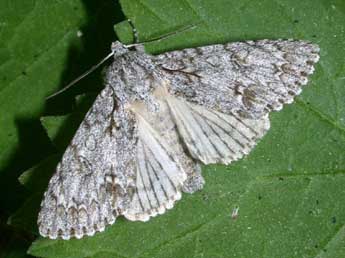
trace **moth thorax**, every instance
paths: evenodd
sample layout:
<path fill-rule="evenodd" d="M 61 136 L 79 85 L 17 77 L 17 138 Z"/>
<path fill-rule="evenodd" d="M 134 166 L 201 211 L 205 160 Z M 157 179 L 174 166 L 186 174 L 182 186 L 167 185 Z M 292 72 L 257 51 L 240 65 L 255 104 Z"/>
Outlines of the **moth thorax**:
<path fill-rule="evenodd" d="M 114 57 L 117 57 L 122 55 L 128 52 L 129 51 L 127 47 L 120 42 L 118 41 L 116 41 L 112 43 L 111 48 L 111 49 L 113 53 Z"/>

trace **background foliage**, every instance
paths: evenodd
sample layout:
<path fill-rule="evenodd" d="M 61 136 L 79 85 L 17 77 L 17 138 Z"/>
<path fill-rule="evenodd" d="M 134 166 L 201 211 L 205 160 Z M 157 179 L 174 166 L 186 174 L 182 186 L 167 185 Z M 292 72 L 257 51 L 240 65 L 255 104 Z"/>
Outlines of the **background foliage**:
<path fill-rule="evenodd" d="M 38 257 L 269 257 L 345 257 L 345 187 L 345 61 L 345 2 L 341 0 L 266 0 L 262 1 L 208 0 L 122 0 L 120 5 L 112 0 L 97 1 L 67 0 L 0 0 L 0 150 L 1 254 L 5 257 L 26 257 L 27 247 L 30 255 Z M 96 62 L 108 52 L 110 43 L 115 37 L 112 26 L 117 23 L 116 30 L 121 41 L 128 42 L 132 40 L 132 31 L 124 17 L 130 18 L 138 31 L 140 40 L 145 41 L 195 23 L 197 28 L 173 36 L 162 41 L 146 44 L 146 50 L 151 53 L 215 43 L 264 38 L 289 38 L 306 39 L 319 44 L 321 48 L 321 59 L 310 82 L 296 102 L 278 113 L 271 114 L 271 130 L 248 157 L 229 166 L 207 166 L 202 170 L 207 183 L 204 190 L 192 195 L 185 194 L 173 210 L 146 223 L 132 222 L 120 219 L 103 233 L 81 240 L 59 241 L 37 238 L 36 218 L 42 194 L 58 160 L 102 84 L 100 70 L 81 82 L 73 89 L 49 101 L 44 98 L 60 88 Z M 235 220 L 230 217 L 235 206 L 239 206 L 239 217 Z M 88 92 L 75 100 L 74 96 Z"/>

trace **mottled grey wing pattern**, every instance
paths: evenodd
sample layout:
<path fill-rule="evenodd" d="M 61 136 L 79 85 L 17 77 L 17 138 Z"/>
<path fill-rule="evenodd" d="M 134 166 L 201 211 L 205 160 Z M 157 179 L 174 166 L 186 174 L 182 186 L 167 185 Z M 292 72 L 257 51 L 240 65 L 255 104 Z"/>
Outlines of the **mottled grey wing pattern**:
<path fill-rule="evenodd" d="M 57 167 L 55 173 L 51 179 L 43 200 L 38 218 L 39 231 L 42 236 L 48 236 L 53 239 L 58 238 L 68 239 L 72 237 L 80 238 L 86 235 L 92 235 L 97 231 L 103 231 L 106 225 L 114 223 L 116 218 L 129 202 L 129 190 L 135 186 L 133 181 L 135 168 L 133 161 L 135 154 L 135 145 L 137 140 L 135 130 L 129 130 L 135 127 L 136 121 L 130 113 L 120 108 L 116 111 L 112 87 L 107 86 L 99 95 L 80 126 Z"/>
<path fill-rule="evenodd" d="M 106 76 L 106 87 L 100 94 L 85 118 L 63 156 L 49 184 L 48 189 L 42 202 L 38 220 L 40 234 L 54 239 L 59 237 L 66 239 L 73 237 L 80 238 L 86 235 L 92 235 L 97 231 L 103 231 L 106 225 L 114 223 L 117 216 L 122 215 L 128 219 L 145 221 L 172 208 L 183 192 L 193 193 L 203 187 L 205 181 L 201 175 L 200 164 L 220 163 L 227 164 L 248 154 L 258 141 L 269 129 L 269 111 L 281 109 L 284 103 L 291 103 L 294 97 L 301 92 L 301 86 L 307 83 L 307 78 L 314 70 L 313 66 L 319 59 L 317 46 L 304 41 L 280 40 L 263 40 L 208 46 L 169 52 L 156 56 L 151 56 L 139 51 L 131 51 L 119 42 L 113 43 L 113 48 L 115 59 Z"/>
<path fill-rule="evenodd" d="M 153 60 L 162 70 L 169 83 L 169 93 L 175 96 L 167 99 L 180 135 L 188 149 L 191 156 L 205 164 L 214 163 L 220 163 L 227 164 L 242 157 L 250 152 L 257 142 L 266 132 L 269 128 L 268 112 L 274 110 L 280 110 L 284 103 L 293 103 L 293 98 L 301 92 L 301 86 L 307 83 L 307 78 L 314 70 L 313 66 L 319 59 L 319 47 L 306 41 L 280 40 L 260 40 L 253 41 L 230 43 L 222 45 L 212 45 L 169 52 L 156 56 Z"/>
<path fill-rule="evenodd" d="M 228 114 L 236 112 L 248 117 L 260 118 L 264 114 L 272 110 L 280 110 L 283 104 L 293 102 L 293 98 L 301 92 L 301 86 L 307 84 L 308 76 L 314 72 L 314 65 L 319 59 L 319 46 L 305 41 L 287 40 L 260 40 L 255 41 L 239 42 L 199 47 L 164 53 L 155 57 L 154 61 L 161 67 L 171 82 L 171 93 L 190 102 Z"/>
<path fill-rule="evenodd" d="M 147 221 L 150 217 L 162 214 L 173 207 L 175 202 L 181 198 L 182 191 L 191 193 L 202 188 L 204 181 L 201 175 L 200 165 L 190 157 L 184 150 L 166 101 L 167 91 L 162 85 L 153 94 L 159 108 L 153 112 L 149 110 L 145 103 L 136 101 L 124 108 L 115 103 L 112 88 L 107 86 L 100 94 L 80 126 L 71 143 L 66 150 L 50 182 L 41 205 L 38 221 L 40 234 L 54 239 L 58 238 L 67 239 L 72 237 L 81 238 L 86 235 L 93 236 L 95 232 L 104 230 L 106 225 L 114 223 L 117 216 L 122 215 L 131 220 Z"/>

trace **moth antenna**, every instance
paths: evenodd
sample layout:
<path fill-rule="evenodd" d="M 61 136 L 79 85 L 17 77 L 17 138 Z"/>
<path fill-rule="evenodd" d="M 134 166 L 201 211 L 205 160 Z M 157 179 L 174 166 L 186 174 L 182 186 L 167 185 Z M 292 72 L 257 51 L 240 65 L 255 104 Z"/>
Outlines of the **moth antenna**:
<path fill-rule="evenodd" d="M 100 62 L 93 66 L 88 70 L 84 73 L 75 79 L 66 86 L 60 90 L 47 97 L 46 100 L 50 99 L 63 92 L 70 88 L 79 81 L 91 73 L 95 70 L 106 61 L 114 55 L 113 51 L 110 53 L 100 61 Z"/>
<path fill-rule="evenodd" d="M 191 24 L 173 32 L 171 32 L 162 36 L 154 38 L 150 40 L 142 42 L 139 43 L 138 33 L 134 25 L 130 19 L 128 19 L 128 21 L 133 31 L 135 44 L 124 45 L 128 48 L 139 46 L 143 45 L 144 44 L 163 40 L 177 34 L 197 27 L 196 24 Z M 97 64 L 93 66 L 87 71 L 75 79 L 66 86 L 60 90 L 47 97 L 46 100 L 50 99 L 63 92 L 70 88 L 79 81 L 91 73 L 111 57 L 115 53 L 111 52 Z"/>
<path fill-rule="evenodd" d="M 129 20 L 130 25 L 132 26 L 135 40 L 135 43 L 133 44 L 126 45 L 127 49 L 128 48 L 139 46 L 148 43 L 159 41 L 166 39 L 172 36 L 183 32 L 189 30 L 195 29 L 200 22 L 196 24 L 191 24 L 181 28 L 177 30 L 166 34 L 149 40 L 141 42 L 138 42 L 138 33 L 133 24 L 132 21 Z"/>

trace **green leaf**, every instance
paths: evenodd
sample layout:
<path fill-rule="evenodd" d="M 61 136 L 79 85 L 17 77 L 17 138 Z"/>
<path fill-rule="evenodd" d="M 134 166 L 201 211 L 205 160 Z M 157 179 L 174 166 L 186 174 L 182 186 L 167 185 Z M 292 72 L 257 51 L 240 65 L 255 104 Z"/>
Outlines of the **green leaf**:
<path fill-rule="evenodd" d="M 206 166 L 203 170 L 207 184 L 203 190 L 192 195 L 185 194 L 172 210 L 145 223 L 127 221 L 121 218 L 104 232 L 81 240 L 64 241 L 60 240 L 39 239 L 32 244 L 29 253 L 39 257 L 220 257 L 345 257 L 345 217 L 345 143 L 345 79 L 344 49 L 345 31 L 345 2 L 341 0 L 324 1 L 320 0 L 263 1 L 207 0 L 177 0 L 173 1 L 157 0 L 122 0 L 121 4 L 124 14 L 131 19 L 138 32 L 140 41 L 146 41 L 193 24 L 198 27 L 171 36 L 163 40 L 146 44 L 146 50 L 151 53 L 159 53 L 167 50 L 241 40 L 269 38 L 287 38 L 306 39 L 319 44 L 321 48 L 321 59 L 309 84 L 293 105 L 286 106 L 282 112 L 271 114 L 272 125 L 269 132 L 248 157 L 229 166 Z M 132 37 L 125 22 L 116 26 L 120 39 L 126 42 Z M 231 213 L 236 206 L 240 207 L 237 220 L 232 218 Z"/>

